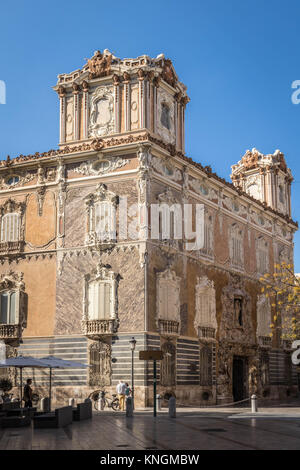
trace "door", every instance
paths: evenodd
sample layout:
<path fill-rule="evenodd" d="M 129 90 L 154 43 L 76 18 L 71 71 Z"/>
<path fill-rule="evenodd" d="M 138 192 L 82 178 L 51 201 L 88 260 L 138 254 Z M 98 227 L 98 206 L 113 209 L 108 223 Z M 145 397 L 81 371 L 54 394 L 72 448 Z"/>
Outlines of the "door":
<path fill-rule="evenodd" d="M 234 356 L 233 361 L 233 378 L 232 376 L 233 384 L 233 400 L 235 401 L 239 401 L 244 399 L 245 398 L 244 393 L 244 389 L 245 367 L 245 363 L 244 358 L 236 356 Z"/>

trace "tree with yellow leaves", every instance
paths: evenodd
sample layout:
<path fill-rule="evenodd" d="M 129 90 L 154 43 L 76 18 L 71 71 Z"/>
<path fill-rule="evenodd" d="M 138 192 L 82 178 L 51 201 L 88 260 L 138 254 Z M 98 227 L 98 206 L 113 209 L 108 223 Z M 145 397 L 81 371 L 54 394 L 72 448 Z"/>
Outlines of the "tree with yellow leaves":
<path fill-rule="evenodd" d="M 274 313 L 272 322 L 270 326 L 272 331 L 270 336 L 273 336 L 276 332 L 280 338 L 289 341 L 300 339 L 300 278 L 295 275 L 293 265 L 283 262 L 280 264 L 274 264 L 274 273 L 267 273 L 259 279 L 263 285 L 261 292 L 270 298 Z"/>

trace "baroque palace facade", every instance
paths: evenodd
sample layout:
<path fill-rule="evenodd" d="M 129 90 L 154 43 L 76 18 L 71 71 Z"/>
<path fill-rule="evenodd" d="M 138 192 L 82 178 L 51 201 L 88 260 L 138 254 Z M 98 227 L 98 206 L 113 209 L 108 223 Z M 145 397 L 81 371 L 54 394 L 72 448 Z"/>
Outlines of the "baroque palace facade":
<path fill-rule="evenodd" d="M 0 338 L 8 356 L 19 354 L 41 357 L 50 354 L 91 364 L 90 369 L 60 370 L 54 372 L 54 393 L 57 401 L 70 397 L 85 398 L 92 390 L 103 388 L 112 392 L 121 377 L 130 383 L 131 363 L 130 339 L 133 335 L 137 341 L 135 356 L 135 387 L 137 404 L 146 405 L 152 402 L 152 363 L 138 360 L 138 350 L 161 349 L 165 356 L 158 367 L 158 393 L 175 392 L 179 403 L 204 404 L 225 403 L 246 398 L 253 392 L 267 398 L 284 397 L 297 391 L 297 375 L 291 364 L 289 345 L 269 336 L 272 310 L 269 300 L 261 294 L 259 276 L 272 270 L 275 262 L 293 260 L 293 236 L 298 226 L 291 218 L 290 192 L 292 177 L 281 151 L 265 156 L 255 149 L 248 151 L 232 169 L 232 184 L 185 156 L 184 116 L 188 98 L 185 86 L 179 81 L 171 61 L 162 54 L 153 59 L 147 56 L 121 60 L 105 50 L 96 52 L 83 68 L 69 74 L 61 74 L 55 87 L 60 103 L 60 144 L 58 150 L 6 159 L 0 165 L 0 205 L 1 209 L 0 278 L 1 311 Z M 128 239 L 118 221 L 115 230 L 109 223 L 109 209 L 118 215 L 126 197 L 130 221 L 143 205 L 150 210 L 151 204 L 184 205 L 204 204 L 204 243 L 201 249 L 188 250 L 185 239 L 153 239 L 149 236 L 151 224 L 140 211 L 138 236 Z M 36 388 L 48 386 L 47 373 L 38 369 L 29 372 Z M 99 227 L 104 222 L 110 229 L 106 237 L 100 236 Z"/>

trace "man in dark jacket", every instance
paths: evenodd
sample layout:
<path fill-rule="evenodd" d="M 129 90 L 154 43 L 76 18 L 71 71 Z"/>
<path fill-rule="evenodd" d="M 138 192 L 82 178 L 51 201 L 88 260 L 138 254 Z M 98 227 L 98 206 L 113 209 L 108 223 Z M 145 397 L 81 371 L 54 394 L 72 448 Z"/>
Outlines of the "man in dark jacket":
<path fill-rule="evenodd" d="M 23 398 L 25 402 L 25 407 L 27 407 L 31 408 L 32 406 L 32 390 L 31 385 L 32 383 L 32 379 L 27 379 L 27 382 L 25 386 L 24 387 L 24 398 Z"/>

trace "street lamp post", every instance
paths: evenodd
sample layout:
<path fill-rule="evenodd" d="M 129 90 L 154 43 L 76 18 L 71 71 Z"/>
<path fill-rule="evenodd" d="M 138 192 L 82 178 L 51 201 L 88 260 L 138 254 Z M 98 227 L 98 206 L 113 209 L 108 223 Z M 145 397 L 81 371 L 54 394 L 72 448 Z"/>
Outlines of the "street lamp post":
<path fill-rule="evenodd" d="M 136 340 L 133 336 L 130 341 L 129 341 L 131 349 L 132 356 L 131 367 L 131 377 L 132 395 L 132 400 L 133 410 L 134 408 L 134 353 L 137 341 Z"/>

